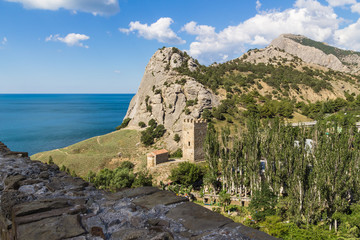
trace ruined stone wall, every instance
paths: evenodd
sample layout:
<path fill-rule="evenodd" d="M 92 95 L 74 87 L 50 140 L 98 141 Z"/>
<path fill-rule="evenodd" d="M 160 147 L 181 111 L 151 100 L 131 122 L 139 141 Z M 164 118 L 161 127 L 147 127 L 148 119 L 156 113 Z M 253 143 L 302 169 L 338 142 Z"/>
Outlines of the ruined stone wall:
<path fill-rule="evenodd" d="M 58 166 L 44 164 L 38 161 L 33 161 L 19 154 L 13 156 L 5 146 L 0 144 L 0 228 L 2 240 L 55 240 L 59 239 L 80 240 L 123 239 L 121 240 L 140 239 L 164 240 L 169 239 L 228 239 L 275 239 L 262 232 L 246 227 L 207 209 L 188 201 L 189 200 L 166 191 L 162 191 L 154 187 L 145 187 L 123 190 L 115 193 L 111 193 L 96 189 L 90 184 L 79 178 L 74 178 L 59 170 Z"/>
<path fill-rule="evenodd" d="M 204 160 L 204 153 L 203 146 L 206 134 L 207 128 L 207 124 L 205 120 L 185 119 L 184 118 L 183 125 L 182 137 L 183 141 L 183 158 L 192 162 L 200 161 Z"/>

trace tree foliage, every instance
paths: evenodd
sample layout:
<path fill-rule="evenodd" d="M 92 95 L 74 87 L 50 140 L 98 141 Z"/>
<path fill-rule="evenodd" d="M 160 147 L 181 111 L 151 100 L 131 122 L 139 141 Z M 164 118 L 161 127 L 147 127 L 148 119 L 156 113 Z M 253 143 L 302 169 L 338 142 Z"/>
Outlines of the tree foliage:
<path fill-rule="evenodd" d="M 200 168 L 200 167 L 195 164 L 188 162 L 183 162 L 178 165 L 178 167 L 171 170 L 171 174 L 169 178 L 173 181 L 180 184 L 187 186 L 193 185 L 197 181 L 201 180 L 202 176 L 202 172 Z"/>

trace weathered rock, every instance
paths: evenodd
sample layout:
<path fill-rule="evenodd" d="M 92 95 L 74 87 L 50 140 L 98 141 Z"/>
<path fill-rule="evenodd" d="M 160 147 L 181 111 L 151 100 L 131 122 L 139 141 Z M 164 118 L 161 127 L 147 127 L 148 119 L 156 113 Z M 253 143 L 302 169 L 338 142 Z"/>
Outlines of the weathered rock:
<path fill-rule="evenodd" d="M 79 216 L 75 215 L 66 215 L 63 216 L 48 218 L 39 221 L 21 225 L 18 226 L 16 231 L 18 239 L 35 240 L 48 240 L 50 239 L 55 240 L 79 236 L 80 235 L 86 233 L 86 232 L 81 226 L 79 222 Z"/>
<path fill-rule="evenodd" d="M 20 192 L 16 190 L 8 190 L 10 191 L 6 191 L 2 192 L 1 197 L 1 207 L 2 213 L 6 218 L 10 219 L 12 208 L 16 205 L 21 203 L 26 202 L 32 199 L 33 197 Z"/>
<path fill-rule="evenodd" d="M 170 150 L 175 150 L 181 146 L 173 140 L 175 134 L 180 132 L 182 127 L 181 123 L 185 115 L 184 109 L 188 100 L 194 100 L 198 98 L 197 105 L 188 107 L 191 112 L 192 117 L 199 118 L 204 109 L 211 108 L 220 104 L 219 98 L 210 90 L 203 85 L 197 82 L 192 78 L 179 74 L 174 68 L 182 66 L 182 64 L 186 64 L 192 72 L 197 69 L 197 65 L 193 59 L 185 56 L 182 52 L 175 51 L 171 48 L 164 48 L 156 52 L 150 60 L 147 66 L 142 80 L 137 93 L 131 101 L 125 118 L 132 118 L 128 127 L 133 128 L 140 129 L 139 122 L 147 122 L 152 119 L 156 120 L 158 124 L 163 124 L 167 130 L 165 137 L 166 148 Z"/>
<path fill-rule="evenodd" d="M 156 192 L 161 191 L 157 188 L 153 187 L 138 187 L 140 188 L 136 188 L 126 189 L 117 193 L 109 194 L 108 199 L 117 200 L 119 200 L 123 198 L 133 198 L 146 195 L 152 194 Z"/>
<path fill-rule="evenodd" d="M 188 201 L 188 199 L 184 197 L 180 197 L 175 195 L 174 193 L 165 191 L 160 191 L 153 194 L 138 198 L 133 201 L 135 204 L 145 208 L 150 209 L 156 206 L 157 205 L 168 205 L 186 201 Z"/>
<path fill-rule="evenodd" d="M 20 204 L 14 207 L 13 212 L 14 210 L 14 215 L 15 217 L 28 215 L 42 212 L 49 211 L 54 209 L 63 208 L 71 206 L 69 203 L 70 199 L 50 199 L 46 200 L 41 200 Z"/>
<path fill-rule="evenodd" d="M 167 213 L 166 216 L 177 221 L 179 221 L 188 229 L 194 232 L 199 231 L 206 231 L 218 228 L 224 225 L 232 222 L 232 220 L 214 212 L 200 206 L 191 202 L 187 202 L 178 205 Z"/>
<path fill-rule="evenodd" d="M 146 237 L 148 233 L 148 231 L 143 229 L 123 229 L 116 232 L 115 232 L 111 235 L 111 239 L 114 240 L 120 240 L 118 239 L 127 240 L 142 239 L 146 239 Z"/>
<path fill-rule="evenodd" d="M 19 182 L 26 179 L 25 176 L 21 175 L 11 175 L 13 176 L 8 176 L 5 180 L 5 185 L 6 189 L 13 189 L 17 190 L 20 186 Z"/>
<path fill-rule="evenodd" d="M 314 47 L 304 45 L 294 40 L 298 40 L 307 39 L 306 37 L 300 35 L 288 34 L 283 34 L 277 38 L 272 41 L 270 45 L 276 47 L 280 48 L 286 52 L 301 58 L 304 62 L 316 64 L 322 66 L 338 71 L 356 73 L 360 70 L 359 64 L 360 62 L 360 56 L 354 54 L 348 55 L 340 59 L 332 54 L 327 54 L 319 49 Z"/>

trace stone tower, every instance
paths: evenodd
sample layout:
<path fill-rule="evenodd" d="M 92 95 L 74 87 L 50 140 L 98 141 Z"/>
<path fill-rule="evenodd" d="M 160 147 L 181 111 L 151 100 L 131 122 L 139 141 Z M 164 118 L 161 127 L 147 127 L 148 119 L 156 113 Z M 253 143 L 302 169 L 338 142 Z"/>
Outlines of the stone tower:
<path fill-rule="evenodd" d="M 183 124 L 182 130 L 183 152 L 183 159 L 188 160 L 191 162 L 203 161 L 205 158 L 203 147 L 204 142 L 207 130 L 207 124 L 206 120 L 200 119 L 184 119 Z"/>

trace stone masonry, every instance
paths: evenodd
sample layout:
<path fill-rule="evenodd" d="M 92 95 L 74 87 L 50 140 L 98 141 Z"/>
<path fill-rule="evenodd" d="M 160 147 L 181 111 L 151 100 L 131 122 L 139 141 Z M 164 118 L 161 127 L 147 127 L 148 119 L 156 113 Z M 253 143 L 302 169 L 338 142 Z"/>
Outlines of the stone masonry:
<path fill-rule="evenodd" d="M 207 209 L 193 203 L 168 191 L 162 191 L 154 187 L 143 187 L 123 190 L 115 193 L 111 193 L 96 189 L 90 184 L 79 178 L 72 177 L 63 172 L 55 165 L 50 165 L 35 161 L 21 155 L 7 154 L 11 152 L 4 145 L 0 143 L 0 229 L 1 233 L 0 240 L 56 240 L 60 239 L 75 240 L 86 240 L 119 239 L 123 240 L 138 239 L 167 240 L 178 239 L 238 239 L 275 239 L 262 232 L 246 227 Z"/>
<path fill-rule="evenodd" d="M 203 146 L 207 130 L 207 124 L 206 120 L 200 119 L 184 119 L 183 124 L 182 134 L 183 148 L 183 159 L 188 160 L 191 162 L 196 162 L 205 160 L 205 156 Z"/>
<path fill-rule="evenodd" d="M 166 149 L 162 149 L 160 150 L 156 150 L 148 154 L 147 155 L 147 168 L 149 168 L 157 166 L 159 164 L 164 163 L 169 161 L 169 153 Z"/>

